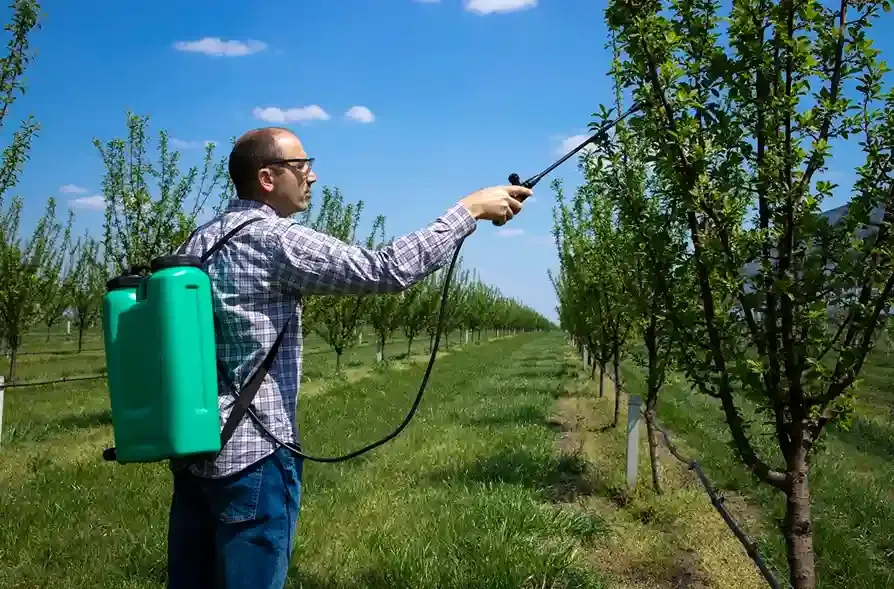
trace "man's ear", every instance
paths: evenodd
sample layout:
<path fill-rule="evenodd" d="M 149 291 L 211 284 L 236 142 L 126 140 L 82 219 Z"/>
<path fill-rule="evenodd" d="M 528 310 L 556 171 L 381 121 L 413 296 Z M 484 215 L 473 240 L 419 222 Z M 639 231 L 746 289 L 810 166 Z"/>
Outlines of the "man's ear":
<path fill-rule="evenodd" d="M 262 191 L 266 192 L 270 192 L 275 188 L 274 179 L 274 174 L 271 168 L 260 168 L 258 172 L 258 180 Z"/>

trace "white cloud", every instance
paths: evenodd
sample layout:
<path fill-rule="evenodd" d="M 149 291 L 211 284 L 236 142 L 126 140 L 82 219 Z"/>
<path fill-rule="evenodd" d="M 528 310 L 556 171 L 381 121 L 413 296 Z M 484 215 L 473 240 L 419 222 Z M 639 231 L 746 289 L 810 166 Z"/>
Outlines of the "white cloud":
<path fill-rule="evenodd" d="M 345 114 L 346 118 L 362 123 L 373 123 L 375 119 L 374 114 L 367 107 L 358 105 L 350 108 Z"/>
<path fill-rule="evenodd" d="M 558 155 L 564 155 L 566 154 L 578 146 L 590 137 L 590 135 L 582 134 L 578 134 L 562 139 L 554 152 Z M 585 147 L 578 153 L 591 153 L 595 148 L 593 144 L 590 144 Z"/>
<path fill-rule="evenodd" d="M 523 10 L 533 8 L 537 6 L 537 0 L 464 0 L 464 10 L 481 15 L 485 15 L 495 13 L 505 13 Z"/>
<path fill-rule="evenodd" d="M 272 123 L 305 122 L 315 120 L 330 120 L 330 115 L 317 105 L 309 105 L 309 106 L 284 109 L 273 107 L 258 108 L 253 109 L 253 116 L 261 120 Z"/>
<path fill-rule="evenodd" d="M 175 138 L 170 138 L 170 146 L 176 149 L 196 149 L 201 147 L 205 147 L 211 143 L 217 143 L 211 140 L 199 141 L 191 141 L 183 140 Z"/>
<path fill-rule="evenodd" d="M 503 227 L 497 230 L 497 234 L 501 237 L 515 237 L 519 236 L 524 235 L 525 231 L 520 228 Z"/>
<path fill-rule="evenodd" d="M 215 56 L 238 57 L 257 53 L 266 49 L 267 45 L 262 42 L 253 40 L 243 41 L 230 40 L 226 41 L 216 37 L 206 37 L 196 41 L 181 41 L 174 44 L 175 49 L 186 52 L 202 53 L 206 55 Z"/>
<path fill-rule="evenodd" d="M 92 196 L 78 198 L 69 201 L 70 207 L 88 210 L 100 211 L 105 209 L 105 198 L 101 195 L 97 194 Z"/>
<path fill-rule="evenodd" d="M 72 184 L 68 184 L 60 187 L 59 191 L 63 193 L 74 194 L 83 194 L 89 191 L 85 188 Z"/>

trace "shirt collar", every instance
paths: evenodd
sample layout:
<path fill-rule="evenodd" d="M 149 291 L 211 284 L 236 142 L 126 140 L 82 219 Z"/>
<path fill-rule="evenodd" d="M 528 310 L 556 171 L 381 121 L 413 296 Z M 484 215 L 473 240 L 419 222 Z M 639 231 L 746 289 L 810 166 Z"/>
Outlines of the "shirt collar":
<path fill-rule="evenodd" d="M 235 212 L 251 210 L 256 210 L 260 212 L 265 216 L 271 216 L 278 217 L 278 215 L 274 209 L 265 203 L 249 199 L 234 198 L 229 200 L 225 212 Z"/>

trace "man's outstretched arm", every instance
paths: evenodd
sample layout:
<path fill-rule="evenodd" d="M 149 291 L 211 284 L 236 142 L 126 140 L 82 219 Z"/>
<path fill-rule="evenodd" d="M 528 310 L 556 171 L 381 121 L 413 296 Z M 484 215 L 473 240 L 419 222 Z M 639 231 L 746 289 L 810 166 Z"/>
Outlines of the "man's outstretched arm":
<path fill-rule="evenodd" d="M 296 224 L 270 237 L 275 277 L 283 288 L 307 294 L 355 294 L 397 292 L 408 288 L 446 263 L 461 239 L 474 232 L 477 220 L 490 220 L 502 225 L 521 209 L 520 201 L 530 195 L 530 190 L 513 186 L 487 189 L 473 193 L 452 207 L 426 227 L 403 236 L 379 250 L 350 245 L 330 236 Z"/>

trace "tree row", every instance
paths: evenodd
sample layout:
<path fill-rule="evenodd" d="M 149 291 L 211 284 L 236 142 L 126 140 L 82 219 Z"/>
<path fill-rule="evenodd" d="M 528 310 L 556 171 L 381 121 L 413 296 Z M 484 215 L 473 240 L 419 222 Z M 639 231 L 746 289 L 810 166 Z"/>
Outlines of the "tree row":
<path fill-rule="evenodd" d="M 846 424 L 860 390 L 854 384 L 887 323 L 894 285 L 894 90 L 885 75 L 890 71 L 869 38 L 873 24 L 891 7 L 889 1 L 842 2 L 743 0 L 726 7 L 705 1 L 611 0 L 605 13 L 613 55 L 614 101 L 594 115 L 594 131 L 635 104 L 637 112 L 614 128 L 600 133 L 581 164 L 586 181 L 568 198 L 556 182 L 555 231 L 561 266 L 553 279 L 559 302 L 560 324 L 601 371 L 626 359 L 643 370 L 646 419 L 654 486 L 660 492 L 654 424 L 661 391 L 671 373 L 679 374 L 693 393 L 714 397 L 736 454 L 757 483 L 777 491 L 785 506 L 782 527 L 792 588 L 816 588 L 816 568 L 810 494 L 812 460 L 830 424 Z M 829 169 L 833 147 L 856 162 L 853 185 L 837 185 Z"/>

